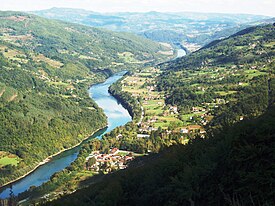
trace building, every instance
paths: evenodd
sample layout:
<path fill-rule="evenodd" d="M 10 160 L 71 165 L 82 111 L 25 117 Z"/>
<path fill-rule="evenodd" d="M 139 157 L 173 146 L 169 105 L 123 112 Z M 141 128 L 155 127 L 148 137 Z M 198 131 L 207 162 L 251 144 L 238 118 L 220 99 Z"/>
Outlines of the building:
<path fill-rule="evenodd" d="M 188 134 L 189 130 L 186 128 L 182 128 L 180 131 L 180 133 L 184 134 Z"/>

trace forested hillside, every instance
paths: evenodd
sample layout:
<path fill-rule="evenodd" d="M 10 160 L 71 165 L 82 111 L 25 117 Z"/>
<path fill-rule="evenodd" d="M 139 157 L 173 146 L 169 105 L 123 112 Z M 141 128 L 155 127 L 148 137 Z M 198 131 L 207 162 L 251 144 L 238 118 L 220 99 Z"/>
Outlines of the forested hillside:
<path fill-rule="evenodd" d="M 275 129 L 274 131 L 275 117 L 274 99 L 275 101 L 274 64 L 275 29 L 274 25 L 259 27 L 253 27 L 242 31 L 224 40 L 212 43 L 199 51 L 177 60 L 160 65 L 163 72 L 158 79 L 157 87 L 159 91 L 164 91 L 167 104 L 176 105 L 179 109 L 180 116 L 195 110 L 207 112 L 203 118 L 207 117 L 207 134 L 203 136 L 199 135 L 195 138 L 190 139 L 188 144 L 162 148 L 162 152 L 144 157 L 138 158 L 131 163 L 128 169 L 106 176 L 100 181 L 55 201 L 46 203 L 46 205 L 173 205 L 274 205 L 275 188 L 274 183 Z M 165 141 L 159 135 L 159 142 Z"/>
<path fill-rule="evenodd" d="M 0 12 L 0 143 L 0 171 L 0 186 L 24 174 L 34 168 L 37 164 L 48 156 L 77 144 L 97 130 L 106 126 L 106 119 L 102 111 L 89 97 L 87 91 L 89 85 L 103 80 L 114 72 L 125 69 L 132 69 L 167 58 L 157 53 L 162 47 L 158 44 L 142 38 L 124 33 L 120 34 L 58 21 L 46 19 L 32 15 L 18 12 Z"/>
<path fill-rule="evenodd" d="M 216 103 L 213 113 L 214 119 L 210 122 L 211 126 L 224 126 L 246 118 L 257 116 L 265 111 L 274 99 L 270 92 L 274 91 L 275 45 L 275 26 L 271 25 L 260 27 L 252 27 L 244 30 L 224 40 L 215 41 L 198 51 L 187 56 L 162 65 L 164 72 L 159 78 L 158 85 L 158 91 L 165 91 L 167 96 L 166 102 L 179 107 L 182 114 L 190 112 L 194 107 L 198 108 L 203 107 L 211 108 Z"/>

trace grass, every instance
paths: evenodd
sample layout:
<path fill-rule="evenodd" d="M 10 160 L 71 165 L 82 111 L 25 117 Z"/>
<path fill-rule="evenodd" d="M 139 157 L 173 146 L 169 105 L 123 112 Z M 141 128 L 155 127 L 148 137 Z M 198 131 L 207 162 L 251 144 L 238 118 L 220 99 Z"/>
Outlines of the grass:
<path fill-rule="evenodd" d="M 202 91 L 196 91 L 196 94 L 204 94 L 206 92 Z"/>
<path fill-rule="evenodd" d="M 49 82 L 50 85 L 53 85 L 66 87 L 70 86 L 70 84 L 65 82 Z"/>
<path fill-rule="evenodd" d="M 94 173 L 90 171 L 84 170 L 83 171 L 77 172 L 75 176 L 82 179 L 82 180 L 87 178 L 90 177 L 94 176 Z"/>
<path fill-rule="evenodd" d="M 29 61 L 26 59 L 26 55 L 21 52 L 17 50 L 10 49 L 10 47 L 8 50 L 7 47 L 3 46 L 0 47 L 0 52 L 2 52 L 4 56 L 5 57 L 9 59 L 14 60 L 20 62 L 26 63 Z M 7 49 L 7 51 L 5 50 Z"/>
<path fill-rule="evenodd" d="M 64 65 L 63 64 L 63 63 L 60 62 L 46 57 L 42 54 L 40 54 L 36 56 L 33 56 L 33 59 L 38 62 L 42 62 L 41 61 L 46 63 L 51 66 L 55 68 L 59 68 Z"/>
<path fill-rule="evenodd" d="M 143 99 L 142 101 L 142 105 L 145 111 L 145 114 L 146 124 L 151 125 L 155 128 L 161 127 L 165 129 L 166 128 L 173 122 L 180 123 L 182 123 L 182 121 L 178 119 L 175 115 L 171 114 L 167 116 L 162 116 L 165 111 L 169 113 L 165 107 L 164 109 L 165 103 L 163 98 L 162 98 L 164 94 L 160 92 L 156 91 L 149 91 L 147 87 L 143 88 L 141 88 L 147 80 L 147 81 L 151 82 L 155 80 L 154 77 L 156 76 L 156 72 L 157 72 L 155 69 L 150 67 L 150 68 L 145 69 L 141 72 L 136 73 L 135 76 L 131 76 L 127 77 L 123 80 L 124 85 L 123 87 L 123 91 L 127 91 L 131 93 L 136 95 L 137 94 Z M 151 120 L 151 119 L 156 116 L 156 121 L 154 122 L 150 122 L 146 120 Z M 159 98 L 157 99 L 150 99 L 151 98 Z"/>
<path fill-rule="evenodd" d="M 181 121 L 175 117 L 173 116 L 169 116 L 163 117 L 162 116 L 158 117 L 158 120 L 154 123 L 154 127 L 156 128 L 160 127 L 163 128 L 167 128 L 170 124 L 171 122 L 182 123 L 182 121 Z"/>
<path fill-rule="evenodd" d="M 1 96 L 5 101 L 9 101 L 14 100 L 14 97 L 16 97 L 18 93 L 17 90 L 14 89 L 10 87 L 5 87 L 3 91 L 3 89 L 0 89 L 1 90 L 0 93 L 1 91 Z"/>
<path fill-rule="evenodd" d="M 193 118 L 194 114 L 192 113 L 189 114 L 181 115 L 182 120 L 187 121 L 189 121 L 192 116 Z"/>
<path fill-rule="evenodd" d="M 17 166 L 19 162 L 19 161 L 18 157 L 12 157 L 6 156 L 1 158 L 0 159 L 0 167 L 2 167 L 8 165 L 12 165 Z"/>
<path fill-rule="evenodd" d="M 221 96 L 228 96 L 226 95 L 237 93 L 237 91 L 227 91 L 229 92 L 221 91 L 217 91 L 219 92 L 214 92 L 217 94 Z"/>
<path fill-rule="evenodd" d="M 142 94 L 147 92 L 147 90 L 145 89 L 140 89 L 136 88 L 138 89 L 134 89 L 127 87 L 129 88 L 123 88 L 123 92 L 124 91 L 132 93 Z"/>
<path fill-rule="evenodd" d="M 163 112 L 164 111 L 160 108 L 155 109 L 157 108 L 150 108 L 152 109 L 147 109 L 145 110 L 148 117 L 149 116 L 157 116 L 162 114 Z"/>
<path fill-rule="evenodd" d="M 139 76 L 146 77 L 148 77 L 152 76 L 152 73 L 148 72 L 142 72 L 144 73 L 140 73 Z"/>
<path fill-rule="evenodd" d="M 253 70 L 247 70 L 246 69 L 245 74 L 248 75 L 248 79 L 251 79 L 258 76 L 268 74 L 265 72 L 261 72 L 257 70 L 251 69 Z"/>
<path fill-rule="evenodd" d="M 126 63 L 138 63 L 141 62 L 134 58 L 134 55 L 130 52 L 124 52 L 122 53 L 118 53 L 119 58 L 123 59 Z"/>
<path fill-rule="evenodd" d="M 275 42 L 270 42 L 270 43 L 263 45 L 266 47 L 274 47 L 275 46 Z"/>
<path fill-rule="evenodd" d="M 249 83 L 242 83 L 242 85 L 240 86 L 244 87 L 249 86 Z"/>
<path fill-rule="evenodd" d="M 129 152 L 124 152 L 120 151 L 119 153 L 118 151 L 118 155 L 123 156 L 125 156 L 129 154 Z"/>

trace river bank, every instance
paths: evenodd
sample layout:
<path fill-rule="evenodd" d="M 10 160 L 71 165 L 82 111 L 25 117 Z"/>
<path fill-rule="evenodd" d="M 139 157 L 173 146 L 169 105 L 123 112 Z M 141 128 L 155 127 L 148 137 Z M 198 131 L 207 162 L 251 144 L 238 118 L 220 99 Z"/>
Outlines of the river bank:
<path fill-rule="evenodd" d="M 6 183 L 2 185 L 0 185 L 0 195 L 3 188 L 8 186 L 19 181 L 27 176 L 31 174 L 40 167 L 51 161 L 52 159 L 53 158 L 59 155 L 64 152 L 71 150 L 79 146 L 85 141 L 87 140 L 96 133 L 102 130 L 108 126 L 107 123 L 104 127 L 100 128 L 88 136 L 78 143 L 77 144 L 65 149 L 63 149 L 58 152 L 51 155 L 47 157 L 42 161 L 38 163 L 35 167 L 28 172 L 13 180 Z M 101 83 L 97 83 L 93 85 L 88 86 L 90 88 L 95 85 L 99 84 Z M 1 195 L 0 197 L 1 199 Z"/>
<path fill-rule="evenodd" d="M 49 156 L 38 164 L 31 170 L 25 174 L 21 176 L 16 179 L 6 183 L 0 186 L 0 190 L 7 186 L 8 186 L 19 181 L 32 173 L 40 167 L 51 161 L 52 159 L 53 158 L 59 155 L 64 152 L 71 150 L 79 146 L 85 141 L 87 140 L 96 133 L 102 130 L 108 126 L 106 124 L 106 126 L 101 128 L 94 132 L 90 135 L 82 140 L 82 141 L 77 144 L 66 149 L 63 149 L 58 152 L 54 154 Z"/>
<path fill-rule="evenodd" d="M 15 180 L 5 184 L 1 188 L 6 188 L 0 194 L 0 198 L 5 198 L 9 197 L 10 190 L 7 186 L 12 186 L 14 195 L 17 195 L 27 190 L 32 186 L 36 186 L 37 187 L 50 180 L 51 176 L 55 173 L 61 171 L 75 161 L 77 157 L 80 150 L 81 144 L 91 138 L 96 138 L 100 139 L 104 134 L 111 131 L 116 127 L 124 125 L 132 119 L 128 112 L 108 91 L 109 86 L 121 78 L 126 72 L 120 72 L 115 74 L 108 78 L 105 82 L 97 84 L 91 86 L 89 90 L 89 95 L 97 104 L 104 112 L 107 117 L 107 128 L 104 130 L 98 130 L 76 145 L 72 147 L 62 150 L 48 157 L 37 165 L 33 170 L 20 177 Z"/>
<path fill-rule="evenodd" d="M 125 108 L 127 109 L 132 118 L 134 122 L 138 122 L 142 114 L 142 110 L 140 106 L 140 103 L 128 92 L 123 91 L 122 88 L 122 81 L 120 80 L 113 84 L 109 87 L 108 91 L 112 96 L 116 98 L 119 103 Z"/>

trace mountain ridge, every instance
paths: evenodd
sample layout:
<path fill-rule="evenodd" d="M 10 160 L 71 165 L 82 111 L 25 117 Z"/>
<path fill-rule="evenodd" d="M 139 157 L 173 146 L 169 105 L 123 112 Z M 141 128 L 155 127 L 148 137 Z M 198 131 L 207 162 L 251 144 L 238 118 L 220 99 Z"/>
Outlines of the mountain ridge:
<path fill-rule="evenodd" d="M 182 43 L 183 45 L 198 44 L 198 46 L 202 46 L 212 41 L 212 40 L 232 34 L 242 29 L 244 27 L 250 27 L 245 23 L 256 22 L 259 20 L 268 18 L 269 17 L 243 14 L 224 14 L 200 13 L 184 12 L 182 13 L 178 12 L 174 13 L 156 12 L 146 12 L 142 13 L 136 12 L 126 12 L 96 13 L 95 17 L 91 11 L 91 17 L 89 17 L 89 11 L 82 12 L 78 10 L 70 9 L 69 10 L 65 9 L 65 13 L 62 13 L 63 9 L 61 8 L 56 8 L 52 9 L 32 12 L 39 15 L 50 18 L 55 18 L 78 23 L 85 24 L 91 26 L 107 28 L 107 29 L 115 31 L 125 31 L 135 33 L 156 41 L 163 41 L 169 43 Z M 159 38 L 159 34 L 162 30 L 165 31 L 161 36 L 167 36 L 167 38 Z M 177 34 L 175 38 L 171 38 L 175 32 Z M 153 33 L 154 35 L 147 36 L 146 33 Z M 239 26 L 245 24 L 242 28 L 238 28 Z M 116 22 L 112 17 L 116 16 Z M 170 34 L 166 31 L 171 31 L 171 36 Z M 142 24 L 147 21 L 146 25 Z"/>

